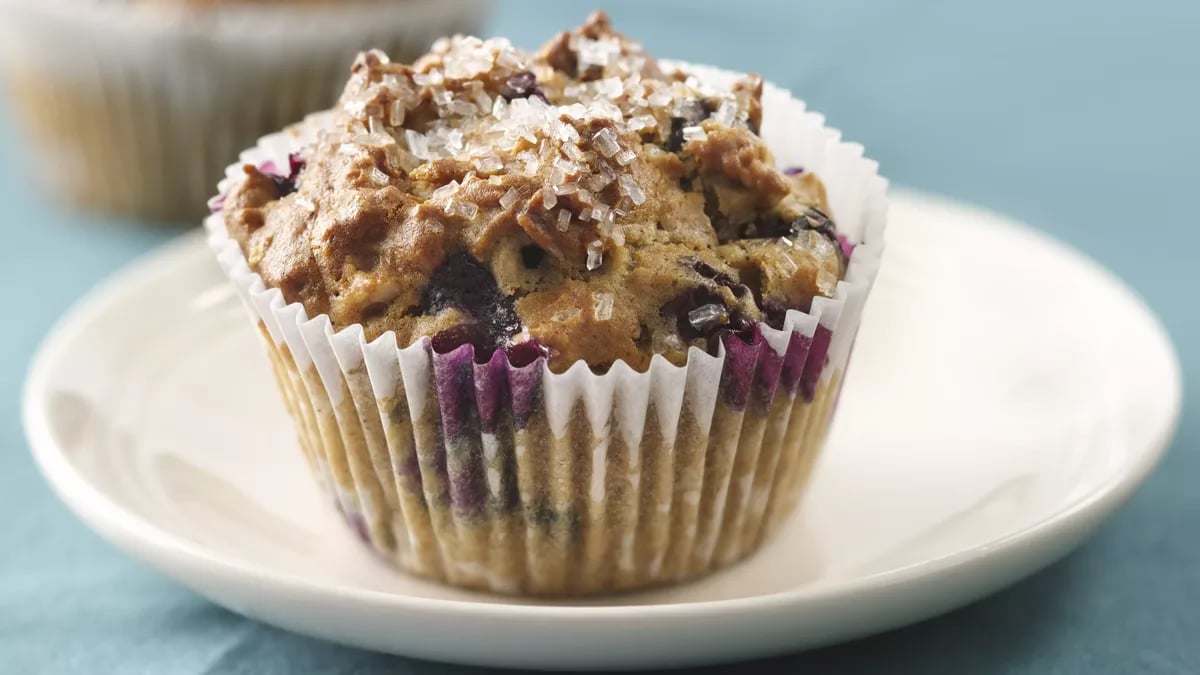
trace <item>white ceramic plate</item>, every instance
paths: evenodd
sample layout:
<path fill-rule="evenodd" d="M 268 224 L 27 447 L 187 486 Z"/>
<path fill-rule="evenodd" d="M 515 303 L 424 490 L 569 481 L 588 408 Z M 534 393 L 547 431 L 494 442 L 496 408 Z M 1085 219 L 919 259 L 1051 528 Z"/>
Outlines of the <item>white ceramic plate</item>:
<path fill-rule="evenodd" d="M 1070 551 L 1132 493 L 1158 461 L 1178 420 L 1182 384 L 1172 346 L 1153 314 L 1115 278 L 1068 248 L 993 214 L 910 193 L 895 196 L 887 255 L 859 338 L 837 422 L 807 500 L 779 537 L 747 562 L 692 585 L 585 602 L 521 602 L 448 589 L 393 572 L 362 548 L 315 492 L 254 335 L 198 235 L 188 236 L 139 262 L 80 302 L 48 337 L 29 375 L 24 404 L 26 426 L 37 459 L 55 489 L 80 517 L 117 546 L 234 611 L 308 635 L 429 659 L 504 666 L 575 668 L 674 666 L 761 656 L 820 645 L 898 626 L 959 606 L 1013 582 Z"/>

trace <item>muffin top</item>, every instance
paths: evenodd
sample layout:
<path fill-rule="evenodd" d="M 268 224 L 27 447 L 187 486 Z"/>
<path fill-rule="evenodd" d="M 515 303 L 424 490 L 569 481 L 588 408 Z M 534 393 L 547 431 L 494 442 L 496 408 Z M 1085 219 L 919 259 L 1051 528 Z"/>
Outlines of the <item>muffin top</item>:
<path fill-rule="evenodd" d="M 555 372 L 581 360 L 598 372 L 621 360 L 642 371 L 655 353 L 682 365 L 691 346 L 712 349 L 725 334 L 751 335 L 757 321 L 781 327 L 787 309 L 807 310 L 816 295 L 831 296 L 847 265 L 818 177 L 799 169 L 780 171 L 760 136 L 762 79 L 752 74 L 724 90 L 663 67 L 639 45 L 614 32 L 606 15 L 597 12 L 574 31 L 561 33 L 532 55 L 503 39 L 442 38 L 413 65 L 395 64 L 377 50 L 359 55 L 330 123 L 312 144 L 289 157 L 289 167 L 246 165 L 220 201 L 226 227 L 255 271 L 290 302 L 302 302 L 309 315 L 328 314 L 335 329 L 361 323 L 369 340 L 393 330 L 400 347 L 427 336 L 439 352 L 470 343 L 480 360 L 503 348 L 516 363 L 544 354 Z"/>

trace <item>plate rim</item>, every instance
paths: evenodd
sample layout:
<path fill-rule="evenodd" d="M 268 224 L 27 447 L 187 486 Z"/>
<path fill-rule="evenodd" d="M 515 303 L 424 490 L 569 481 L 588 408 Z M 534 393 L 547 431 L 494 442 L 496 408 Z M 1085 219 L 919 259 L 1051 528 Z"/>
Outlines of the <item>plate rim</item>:
<path fill-rule="evenodd" d="M 1099 280 L 1124 294 L 1147 317 L 1153 338 L 1162 345 L 1169 367 L 1169 413 L 1131 466 L 1070 503 L 1032 523 L 994 539 L 938 557 L 855 578 L 758 595 L 715 600 L 646 604 L 574 605 L 436 598 L 317 582 L 295 574 L 277 573 L 215 555 L 211 549 L 159 526 L 122 506 L 90 482 L 73 464 L 54 439 L 44 401 L 53 365 L 81 331 L 116 299 L 162 267 L 203 245 L 203 231 L 191 231 L 147 252 L 112 273 L 71 304 L 40 341 L 27 370 L 21 398 L 21 415 L 26 438 L 38 468 L 61 501 L 84 523 L 125 554 L 163 571 L 142 552 L 150 549 L 156 557 L 228 578 L 261 585 L 268 591 L 322 601 L 361 603 L 379 608 L 452 616 L 470 615 L 477 619 L 580 621 L 636 617 L 640 620 L 721 617 L 728 620 L 764 611 L 848 596 L 876 593 L 1025 548 L 1035 547 L 1064 534 L 1090 528 L 1088 518 L 1097 514 L 1096 524 L 1104 521 L 1136 491 L 1161 462 L 1176 435 L 1182 411 L 1183 389 L 1181 362 L 1168 332 L 1143 297 L 1117 276 L 1089 256 L 1053 236 L 986 207 L 930 193 L 893 187 L 889 195 L 894 204 L 921 204 L 935 208 L 973 212 L 992 226 L 1034 240 L 1086 269 Z M 1047 560 L 1017 577 L 1021 579 L 1052 560 Z M 192 586 L 168 571 L 173 580 Z"/>

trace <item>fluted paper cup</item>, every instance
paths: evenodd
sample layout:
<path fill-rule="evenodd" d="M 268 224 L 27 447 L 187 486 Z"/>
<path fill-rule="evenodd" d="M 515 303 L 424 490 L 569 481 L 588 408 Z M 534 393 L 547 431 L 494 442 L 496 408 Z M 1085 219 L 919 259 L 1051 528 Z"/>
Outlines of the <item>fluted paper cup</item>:
<path fill-rule="evenodd" d="M 368 47 L 380 47 L 399 58 L 413 58 L 424 52 L 436 36 L 475 30 L 482 21 L 485 0 L 348 0 L 344 2 L 206 3 L 187 2 L 109 2 L 90 0 L 0 0 L 0 67 L 12 112 L 27 138 L 28 158 L 52 195 L 101 210 L 165 220 L 192 220 L 204 212 L 204 202 L 231 157 L 262 135 L 334 102 L 356 53 Z"/>
<path fill-rule="evenodd" d="M 602 375 L 580 362 L 554 374 L 543 359 L 514 365 L 501 350 L 481 364 L 468 344 L 443 354 L 435 352 L 427 338 L 402 346 L 391 332 L 367 343 L 360 325 L 334 331 L 328 315 L 308 316 L 300 303 L 288 304 L 251 269 L 217 214 L 206 220 L 213 249 L 259 327 L 285 401 L 296 424 L 303 453 L 332 500 L 371 548 L 406 571 L 459 586 L 532 596 L 567 596 L 609 593 L 683 581 L 711 572 L 753 553 L 796 507 L 830 424 L 867 293 L 878 269 L 887 209 L 886 184 L 871 161 L 785 91 L 768 85 L 764 94 L 764 135 L 782 163 L 801 165 L 824 178 L 834 216 L 853 251 L 834 298 L 817 298 L 808 312 L 790 311 L 781 330 L 760 323 L 752 341 L 726 335 L 715 355 L 693 348 L 684 367 L 656 355 L 644 373 L 619 362 Z M 242 156 L 242 163 L 285 165 L 287 154 L 307 144 L 328 118 L 320 114 L 284 132 L 268 136 Z M 675 64 L 719 85 L 735 75 L 705 67 Z M 241 163 L 230 168 L 228 181 L 236 180 Z"/>

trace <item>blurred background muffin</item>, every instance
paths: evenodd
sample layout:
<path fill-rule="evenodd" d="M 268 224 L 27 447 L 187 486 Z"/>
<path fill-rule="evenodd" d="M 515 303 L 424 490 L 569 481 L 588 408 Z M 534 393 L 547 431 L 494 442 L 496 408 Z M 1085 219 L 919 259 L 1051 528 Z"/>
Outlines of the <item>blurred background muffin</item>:
<path fill-rule="evenodd" d="M 486 0 L 43 0 L 0 0 L 0 71 L 11 111 L 24 134 L 26 165 L 56 197 L 80 205 L 162 221 L 188 221 L 198 215 L 229 158 L 262 135 L 334 102 L 356 52 L 375 46 L 408 60 L 423 52 L 438 35 L 476 32 L 483 19 Z"/>

